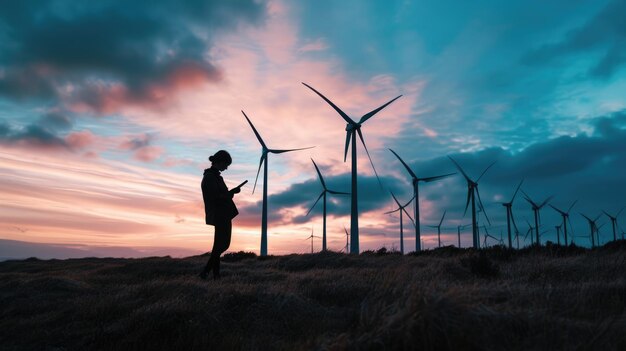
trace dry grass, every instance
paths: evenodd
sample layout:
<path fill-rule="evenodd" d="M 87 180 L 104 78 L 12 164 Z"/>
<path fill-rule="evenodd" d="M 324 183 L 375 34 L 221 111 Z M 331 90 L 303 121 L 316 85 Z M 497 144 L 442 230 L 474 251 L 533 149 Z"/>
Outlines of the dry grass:
<path fill-rule="evenodd" d="M 229 254 L 221 265 L 225 277 L 219 281 L 202 281 L 196 276 L 207 257 L 123 259 L 35 260 L 0 262 L 0 350 L 111 350 L 134 349 L 193 350 L 368 349 L 471 350 L 626 350 L 626 242 L 621 241 L 595 250 L 551 247 L 513 252 L 499 248 L 487 249 L 484 253 L 448 248 L 407 256 L 369 252 L 356 257 L 335 253 L 258 258 L 244 254 Z"/>

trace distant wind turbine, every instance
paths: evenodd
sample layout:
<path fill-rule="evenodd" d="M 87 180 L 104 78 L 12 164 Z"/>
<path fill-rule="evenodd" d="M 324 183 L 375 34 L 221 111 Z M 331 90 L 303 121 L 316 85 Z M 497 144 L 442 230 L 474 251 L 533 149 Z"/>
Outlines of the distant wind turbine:
<path fill-rule="evenodd" d="M 478 229 L 476 211 L 475 198 L 477 195 L 480 208 L 484 209 L 478 188 L 478 182 L 487 171 L 487 170 L 493 166 L 496 162 L 491 163 L 481 174 L 475 181 L 470 178 L 456 161 L 452 157 L 448 156 L 448 157 L 454 164 L 457 168 L 463 175 L 467 182 L 468 192 L 464 215 L 466 214 L 470 201 L 472 205 L 472 221 L 473 243 L 474 248 L 479 248 L 480 242 L 479 234 Z M 485 211 L 484 213 L 485 217 L 490 225 L 491 224 L 487 215 Z"/>
<path fill-rule="evenodd" d="M 347 230 L 344 225 L 344 229 L 346 237 L 346 242 L 345 251 L 348 255 L 349 253 L 349 236 L 350 236 Z"/>
<path fill-rule="evenodd" d="M 617 239 L 616 231 L 617 223 L 617 218 L 624 209 L 626 207 L 621 207 L 623 208 L 619 210 L 615 216 L 613 216 L 605 211 L 603 210 L 602 212 L 611 220 L 613 236 L 613 240 L 616 241 Z"/>
<path fill-rule="evenodd" d="M 323 177 L 318 167 L 312 158 L 311 158 L 320 180 L 323 190 L 313 205 L 307 213 L 307 217 L 314 208 L 321 198 L 323 198 L 323 220 L 322 251 L 326 251 L 327 249 L 326 221 L 326 195 L 327 193 L 339 195 L 349 195 L 349 193 L 341 192 L 336 191 L 328 189 L 325 182 Z"/>
<path fill-rule="evenodd" d="M 587 220 L 590 227 L 590 234 L 592 246 L 593 249 L 596 245 L 596 238 L 594 234 L 596 234 L 598 230 L 598 227 L 596 223 L 598 219 L 599 219 L 601 215 L 599 215 L 594 219 L 592 220 L 591 218 L 580 212 L 579 213 Z"/>
<path fill-rule="evenodd" d="M 344 162 L 346 162 L 349 144 L 352 143 L 351 156 L 352 165 L 351 178 L 351 238 L 350 243 L 351 247 L 350 252 L 353 254 L 359 254 L 359 239 L 358 216 L 357 170 L 357 134 L 363 145 L 376 176 L 380 183 L 377 173 L 365 144 L 361 129 L 362 124 L 384 108 L 403 95 L 400 95 L 379 107 L 362 116 L 357 123 L 352 119 L 331 101 L 312 87 L 305 83 L 302 83 L 318 95 L 325 101 L 347 122 L 346 128 L 346 136 L 344 156 Z"/>
<path fill-rule="evenodd" d="M 452 175 L 457 173 L 451 173 L 447 174 L 421 178 L 417 177 L 415 173 L 399 155 L 393 150 L 389 149 L 398 159 L 402 164 L 412 178 L 412 182 L 415 202 L 414 207 L 414 214 L 416 225 L 415 224 L 416 248 L 416 252 L 421 251 L 421 232 L 420 223 L 419 200 L 419 181 L 427 183 L 434 181 L 445 178 Z"/>
<path fill-rule="evenodd" d="M 563 211 L 550 204 L 549 206 L 559 213 L 561 214 L 563 221 L 562 226 L 563 224 L 564 242 L 565 246 L 569 245 L 568 244 L 568 236 L 567 223 L 569 222 L 571 226 L 571 223 L 569 219 L 569 213 L 578 200 L 575 200 L 566 211 Z"/>
<path fill-rule="evenodd" d="M 268 165 L 268 153 L 278 154 L 288 152 L 313 148 L 312 147 L 293 149 L 269 149 L 266 144 L 244 111 L 242 111 L 245 118 L 251 127 L 262 148 L 262 153 L 253 189 L 253 193 L 254 193 L 261 167 L 264 166 L 263 181 L 262 215 L 261 238 L 260 256 L 267 256 L 267 187 Z"/>
<path fill-rule="evenodd" d="M 541 244 L 539 230 L 540 216 L 540 212 L 539 212 L 553 197 L 553 195 L 545 199 L 542 203 L 538 204 L 530 198 L 531 197 L 522 190 L 522 192 L 525 196 L 525 200 L 530 203 L 534 214 L 535 223 L 536 243 L 539 247 Z"/>
<path fill-rule="evenodd" d="M 398 206 L 398 208 L 394 210 L 383 213 L 386 214 L 390 214 L 398 211 L 400 214 L 400 250 L 402 255 L 404 254 L 403 231 L 403 211 L 409 217 L 415 226 L 415 223 L 413 219 L 410 215 L 406 210 L 405 208 L 413 201 L 412 197 L 406 204 L 402 205 L 400 203 L 392 192 L 390 191 L 391 194 L 394 200 Z"/>
<path fill-rule="evenodd" d="M 508 240 L 509 248 L 512 248 L 511 221 L 512 221 L 515 228 L 517 231 L 517 227 L 514 218 L 512 210 L 512 206 L 515 198 L 523 182 L 523 178 L 518 185 L 513 195 L 511 201 L 507 202 L 501 204 L 506 208 L 507 214 L 507 226 Z"/>
<path fill-rule="evenodd" d="M 432 225 L 428 227 L 435 228 L 437 228 L 438 234 L 438 247 L 441 247 L 441 240 L 440 236 L 441 232 L 441 227 L 447 211 L 445 209 L 444 212 L 438 225 L 432 226 Z"/>
<path fill-rule="evenodd" d="M 313 230 L 312 228 L 311 235 L 305 239 L 304 240 L 312 239 L 311 240 L 311 254 L 315 253 L 314 252 L 313 242 L 313 238 L 319 238 L 319 236 L 317 236 L 313 235 Z"/>
<path fill-rule="evenodd" d="M 465 229 L 464 228 L 471 225 L 471 222 L 470 224 L 460 225 L 457 226 L 458 242 L 458 248 L 461 248 L 461 229 Z"/>
<path fill-rule="evenodd" d="M 556 225 L 555 227 L 556 231 L 557 243 L 558 246 L 562 245 L 560 243 L 560 230 L 562 226 L 562 224 L 560 225 Z"/>

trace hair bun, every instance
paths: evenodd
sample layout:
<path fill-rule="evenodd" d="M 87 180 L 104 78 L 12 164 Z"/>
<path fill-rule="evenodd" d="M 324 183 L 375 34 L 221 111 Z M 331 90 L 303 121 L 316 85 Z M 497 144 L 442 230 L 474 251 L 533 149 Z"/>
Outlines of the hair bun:
<path fill-rule="evenodd" d="M 211 162 L 214 160 L 214 156 L 210 156 L 209 158 L 209 162 L 210 160 Z"/>

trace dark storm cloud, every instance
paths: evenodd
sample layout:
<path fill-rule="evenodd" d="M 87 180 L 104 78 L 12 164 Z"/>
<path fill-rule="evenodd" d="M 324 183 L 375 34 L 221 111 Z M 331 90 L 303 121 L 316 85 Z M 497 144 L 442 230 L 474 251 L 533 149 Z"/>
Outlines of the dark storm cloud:
<path fill-rule="evenodd" d="M 531 52 L 524 57 L 524 63 L 539 63 L 548 62 L 561 57 L 576 54 L 588 54 L 590 50 L 597 50 L 599 54 L 599 61 L 588 71 L 591 76 L 599 78 L 610 78 L 626 61 L 626 20 L 624 14 L 626 10 L 626 3 L 622 0 L 614 0 L 605 7 L 601 12 L 581 26 L 570 31 L 561 41 L 545 45 Z"/>
<path fill-rule="evenodd" d="M 0 125 L 0 142 L 10 145 L 13 144 L 20 144 L 28 146 L 49 147 L 55 148 L 60 147 L 68 148 L 70 147 L 64 138 L 63 133 L 71 129 L 73 125 L 73 121 L 68 115 L 57 112 L 50 112 L 43 115 L 37 120 L 24 126 L 13 126 L 5 122 Z"/>
<path fill-rule="evenodd" d="M 0 124 L 0 143 L 7 144 L 25 144 L 29 146 L 50 147 L 56 148 L 57 147 L 66 147 L 67 145 L 64 139 L 55 134 L 54 132 L 39 125 L 32 124 L 20 129 L 12 128 L 7 124 Z"/>
<path fill-rule="evenodd" d="M 252 0 L 228 1 L 105 1 L 76 2 L 72 1 L 43 1 L 3 1 L 0 17 L 0 94 L 13 98 L 59 98 L 61 86 L 69 84 L 78 89 L 69 95 L 97 110 L 106 109 L 106 95 L 119 94 L 113 98 L 127 102 L 150 103 L 160 98 L 154 91 L 155 87 L 165 88 L 182 84 L 190 75 L 205 81 L 218 80 L 222 73 L 213 64 L 207 54 L 213 35 L 219 32 L 230 30 L 243 22 L 258 22 L 262 17 L 264 5 Z M 122 84 L 122 94 L 116 85 L 110 88 L 109 83 Z"/>

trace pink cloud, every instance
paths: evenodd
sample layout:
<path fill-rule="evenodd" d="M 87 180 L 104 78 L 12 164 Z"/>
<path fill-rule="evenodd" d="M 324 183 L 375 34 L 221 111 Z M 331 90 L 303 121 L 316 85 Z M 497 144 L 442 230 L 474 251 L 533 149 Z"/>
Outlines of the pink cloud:
<path fill-rule="evenodd" d="M 134 159 L 144 162 L 151 162 L 159 158 L 163 153 L 163 148 L 155 146 L 146 146 L 138 149 L 134 154 Z"/>
<path fill-rule="evenodd" d="M 64 138 L 68 146 L 72 149 L 82 149 L 93 144 L 95 142 L 96 138 L 92 132 L 87 130 L 83 130 L 85 131 L 73 132 Z"/>

